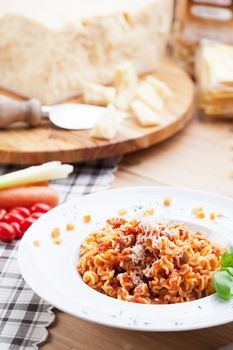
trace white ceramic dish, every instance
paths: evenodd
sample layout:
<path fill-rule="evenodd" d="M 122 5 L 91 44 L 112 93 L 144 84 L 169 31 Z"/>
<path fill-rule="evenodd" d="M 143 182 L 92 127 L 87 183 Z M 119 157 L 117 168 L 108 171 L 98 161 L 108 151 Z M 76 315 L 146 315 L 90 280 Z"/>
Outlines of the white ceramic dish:
<path fill-rule="evenodd" d="M 33 224 L 24 236 L 20 244 L 18 257 L 21 271 L 23 276 L 31 288 L 41 297 L 59 309 L 83 319 L 110 326 L 128 329 L 148 331 L 174 331 L 198 329 L 222 324 L 233 321 L 233 300 L 225 301 L 218 298 L 216 294 L 199 300 L 180 304 L 164 305 L 147 305 L 125 302 L 101 294 L 86 285 L 76 270 L 80 244 L 91 231 L 104 223 L 107 218 L 117 215 L 119 210 L 123 208 L 131 212 L 141 212 L 142 208 L 155 207 L 156 215 L 174 221 L 181 221 L 186 223 L 190 229 L 197 229 L 206 232 L 210 239 L 219 243 L 224 246 L 232 244 L 233 238 L 233 199 L 216 195 L 210 193 L 178 188 L 162 187 L 134 187 L 107 191 L 80 197 L 76 200 L 59 206 L 46 214 Z M 214 212 L 224 214 L 215 220 L 195 218 L 191 210 L 198 206 L 203 206 L 206 212 Z M 62 234 L 62 244 L 56 246 L 51 239 L 51 232 L 54 227 L 60 227 Z M 163 196 L 170 196 L 173 200 L 172 205 L 168 207 L 163 206 Z M 65 228 L 67 223 L 75 223 L 77 229 L 67 232 Z M 88 214 L 92 216 L 91 222 L 87 224 L 83 223 L 83 216 Z M 36 248 L 33 244 L 34 240 L 39 240 L 40 246 Z"/>

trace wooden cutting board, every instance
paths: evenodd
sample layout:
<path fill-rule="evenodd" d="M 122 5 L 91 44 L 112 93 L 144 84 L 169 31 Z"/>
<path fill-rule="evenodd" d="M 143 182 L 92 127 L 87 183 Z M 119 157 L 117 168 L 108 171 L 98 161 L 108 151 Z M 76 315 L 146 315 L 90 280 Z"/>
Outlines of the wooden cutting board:
<path fill-rule="evenodd" d="M 116 138 L 110 141 L 93 139 L 89 135 L 89 131 L 68 131 L 52 126 L 46 119 L 42 126 L 34 128 L 19 127 L 0 131 L 0 163 L 21 164 L 37 164 L 53 160 L 58 160 L 71 163 L 102 158 L 124 154 L 139 150 L 160 142 L 172 136 L 184 127 L 190 119 L 192 115 L 194 104 L 194 85 L 190 77 L 170 60 L 166 59 L 161 64 L 158 70 L 154 75 L 168 84 L 174 92 L 173 97 L 169 100 L 163 113 L 164 122 L 162 126 L 158 127 L 141 127 L 133 117 L 123 122 Z"/>

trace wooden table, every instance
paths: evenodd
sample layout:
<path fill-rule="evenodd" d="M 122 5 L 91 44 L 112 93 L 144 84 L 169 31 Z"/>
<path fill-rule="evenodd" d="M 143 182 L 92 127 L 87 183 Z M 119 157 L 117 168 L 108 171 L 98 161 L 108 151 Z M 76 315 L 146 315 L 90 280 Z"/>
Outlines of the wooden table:
<path fill-rule="evenodd" d="M 229 169 L 233 164 L 232 156 L 228 147 L 233 139 L 233 122 L 205 122 L 194 119 L 182 133 L 159 145 L 124 157 L 117 173 L 113 187 L 164 185 L 189 187 L 218 193 L 233 197 L 233 179 L 229 177 Z M 44 350 L 131 350 L 146 350 L 150 349 L 167 350 L 174 350 L 177 346 L 181 350 L 206 350 L 215 349 L 233 341 L 233 323 L 208 329 L 184 332 L 164 333 L 152 333 L 128 331 L 101 326 L 83 321 L 62 312 L 56 311 L 56 322 L 49 330 L 48 341 L 40 348 Z"/>

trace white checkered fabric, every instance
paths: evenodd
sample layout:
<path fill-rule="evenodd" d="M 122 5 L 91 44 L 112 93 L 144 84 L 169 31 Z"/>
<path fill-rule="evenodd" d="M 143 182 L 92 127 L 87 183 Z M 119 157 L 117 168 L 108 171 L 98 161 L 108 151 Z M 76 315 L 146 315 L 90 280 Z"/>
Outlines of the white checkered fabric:
<path fill-rule="evenodd" d="M 8 244 L 0 243 L 0 350 L 5 350 L 38 349 L 37 345 L 46 340 L 47 336 L 47 328 L 54 320 L 54 315 L 52 311 L 52 306 L 48 304 L 35 294 L 24 281 L 20 273 L 17 260 L 18 240 Z M 110 158 L 105 160 L 101 160 L 75 165 L 73 174 L 66 180 L 61 180 L 53 181 L 53 186 L 57 189 L 60 194 L 61 203 L 78 196 L 106 189 L 114 179 L 114 171 L 116 170 L 119 158 Z M 15 166 L 0 166 L 0 174 L 8 173 L 17 169 Z"/>

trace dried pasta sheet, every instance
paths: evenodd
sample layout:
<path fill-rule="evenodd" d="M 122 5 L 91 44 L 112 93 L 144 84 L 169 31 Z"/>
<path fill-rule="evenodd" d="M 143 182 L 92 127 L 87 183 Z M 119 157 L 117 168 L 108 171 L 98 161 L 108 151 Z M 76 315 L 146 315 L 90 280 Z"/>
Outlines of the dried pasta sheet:
<path fill-rule="evenodd" d="M 199 106 L 203 113 L 209 117 L 222 117 L 233 118 L 233 45 L 205 41 L 200 46 L 196 58 L 196 73 L 199 90 Z"/>

